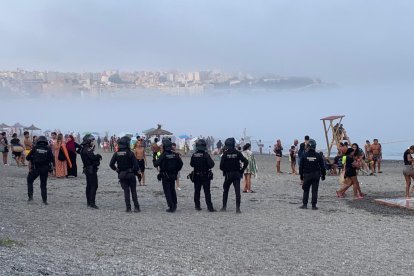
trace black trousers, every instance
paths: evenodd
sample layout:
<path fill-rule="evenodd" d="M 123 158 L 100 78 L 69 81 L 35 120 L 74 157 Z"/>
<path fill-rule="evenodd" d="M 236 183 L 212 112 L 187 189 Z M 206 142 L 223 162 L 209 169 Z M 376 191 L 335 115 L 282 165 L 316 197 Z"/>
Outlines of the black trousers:
<path fill-rule="evenodd" d="M 318 190 L 320 178 L 320 172 L 314 172 L 312 173 L 304 174 L 304 180 L 302 188 L 304 192 L 303 193 L 303 205 L 307 205 L 308 203 L 310 189 L 312 188 L 312 198 L 311 200 L 312 206 L 316 206 L 318 197 Z"/>
<path fill-rule="evenodd" d="M 241 203 L 241 199 L 240 184 L 241 175 L 240 172 L 229 172 L 225 174 L 225 180 L 223 186 L 224 191 L 223 192 L 223 207 L 227 207 L 228 193 L 231 185 L 235 186 L 234 187 L 235 192 L 236 196 L 236 207 L 239 208 Z"/>
<path fill-rule="evenodd" d="M 68 176 L 72 176 L 77 177 L 77 168 L 76 159 L 77 157 L 76 152 L 70 151 L 68 151 L 68 153 L 70 160 L 72 164 L 72 166 L 70 169 L 69 164 L 67 169 L 68 171 Z"/>
<path fill-rule="evenodd" d="M 201 188 L 203 187 L 205 198 L 206 204 L 208 209 L 212 211 L 213 207 L 211 200 L 210 185 L 211 184 L 210 180 L 206 179 L 197 179 L 196 177 L 194 184 L 194 199 L 195 207 L 200 207 L 200 196 Z"/>
<path fill-rule="evenodd" d="M 85 172 L 87 184 L 86 187 L 86 194 L 87 204 L 92 206 L 95 205 L 96 205 L 95 202 L 96 194 L 98 187 L 98 177 L 96 172 L 90 174 Z"/>
<path fill-rule="evenodd" d="M 168 207 L 172 209 L 176 209 L 177 205 L 177 197 L 175 187 L 175 179 L 177 179 L 172 177 L 166 178 L 168 177 L 163 177 L 162 180 L 163 189 L 166 199 Z"/>
<path fill-rule="evenodd" d="M 131 205 L 130 198 L 132 194 L 132 198 L 134 205 L 135 208 L 139 208 L 139 205 L 137 196 L 137 192 L 136 188 L 137 184 L 135 175 L 132 173 L 128 173 L 126 177 L 125 178 L 120 180 L 121 186 L 124 191 L 124 195 L 126 207 L 127 209 L 131 209 Z"/>
<path fill-rule="evenodd" d="M 40 186 L 42 199 L 43 201 L 47 201 L 47 182 L 49 171 L 49 166 L 41 166 L 43 167 L 36 168 L 29 172 L 27 179 L 28 194 L 29 198 L 33 198 L 33 184 L 36 179 L 40 176 Z"/>

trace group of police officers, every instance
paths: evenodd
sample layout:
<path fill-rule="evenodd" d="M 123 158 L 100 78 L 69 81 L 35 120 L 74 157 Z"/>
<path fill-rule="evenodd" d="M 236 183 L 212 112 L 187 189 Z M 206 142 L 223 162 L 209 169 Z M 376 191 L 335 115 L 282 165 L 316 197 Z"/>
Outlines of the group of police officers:
<path fill-rule="evenodd" d="M 141 212 L 136 189 L 137 184 L 136 177 L 140 174 L 138 162 L 130 148 L 130 137 L 124 136 L 118 142 L 118 151 L 114 153 L 109 164 L 110 168 L 118 173 L 118 178 L 124 193 L 126 208 L 126 212 L 132 212 L 130 199 L 131 195 L 134 205 L 134 212 Z M 227 138 L 225 142 L 220 163 L 220 168 L 224 177 L 222 207 L 220 211 L 226 211 L 229 190 L 232 184 L 235 190 L 236 198 L 236 213 L 241 213 L 240 206 L 241 202 L 240 181 L 248 164 L 248 160 L 236 148 L 236 142 L 234 138 Z M 177 176 L 183 165 L 180 155 L 173 151 L 172 142 L 168 139 L 162 139 L 162 154 L 158 156 L 153 156 L 153 166 L 159 169 L 157 178 L 162 184 L 168 207 L 167 212 L 174 213 L 177 208 L 177 198 L 175 184 Z M 208 152 L 206 141 L 201 139 L 196 142 L 196 150 L 191 157 L 190 166 L 194 168 L 188 177 L 194 184 L 194 201 L 196 210 L 201 211 L 200 197 L 201 187 L 204 191 L 207 208 L 209 212 L 215 212 L 211 199 L 210 186 L 213 176 L 212 169 L 215 164 Z M 39 136 L 33 148 L 26 158 L 31 164 L 31 168 L 27 177 L 28 195 L 29 201 L 33 201 L 33 181 L 40 176 L 40 186 L 43 203 L 47 206 L 47 181 L 49 173 L 53 171 L 54 157 L 45 136 Z M 319 180 L 324 180 L 326 173 L 323 158 L 315 151 L 316 142 L 310 138 L 306 152 L 301 159 L 299 169 L 300 179 L 302 180 L 303 198 L 302 209 L 307 209 L 310 188 L 312 188 L 312 209 L 316 210 Z M 95 138 L 91 135 L 86 135 L 83 139 L 79 152 L 83 163 L 83 171 L 86 177 L 86 191 L 87 207 L 98 210 L 95 199 L 98 186 L 98 177 L 97 172 L 103 156 L 94 153 L 94 142 Z"/>

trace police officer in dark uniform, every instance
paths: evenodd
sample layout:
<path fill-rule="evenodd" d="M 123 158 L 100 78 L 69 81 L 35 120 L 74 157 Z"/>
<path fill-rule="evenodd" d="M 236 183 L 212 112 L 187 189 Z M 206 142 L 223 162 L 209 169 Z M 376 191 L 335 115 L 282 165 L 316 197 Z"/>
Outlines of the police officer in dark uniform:
<path fill-rule="evenodd" d="M 30 162 L 31 169 L 30 167 L 29 173 L 27 177 L 28 195 L 28 201 L 33 201 L 33 184 L 35 179 L 40 176 L 40 186 L 42 199 L 44 204 L 48 206 L 47 197 L 47 182 L 49 171 L 53 171 L 53 166 L 55 162 L 53 154 L 49 146 L 47 138 L 44 136 L 40 136 L 36 141 L 35 145 L 26 157 L 26 160 Z"/>
<path fill-rule="evenodd" d="M 303 196 L 303 205 L 299 208 L 303 209 L 307 209 L 310 188 L 312 187 L 312 201 L 311 199 L 312 206 L 312 210 L 317 210 L 318 208 L 316 207 L 317 203 L 319 183 L 320 179 L 325 180 L 326 172 L 325 165 L 323 159 L 321 155 L 315 151 L 316 147 L 316 140 L 310 139 L 307 144 L 306 152 L 302 156 L 300 164 L 299 169 L 300 178 L 302 182 Z"/>
<path fill-rule="evenodd" d="M 83 141 L 81 145 L 82 146 L 81 153 L 81 157 L 83 164 L 83 171 L 86 177 L 87 184 L 86 187 L 86 192 L 87 206 L 94 209 L 99 209 L 95 202 L 96 194 L 98 187 L 98 178 L 97 174 L 98 168 L 103 157 L 99 154 L 94 154 L 94 150 L 95 148 L 94 143 L 95 137 L 89 134 L 84 136 Z"/>
<path fill-rule="evenodd" d="M 196 142 L 196 152 L 191 156 L 190 166 L 194 168 L 193 174 L 194 188 L 194 197 L 195 209 L 199 211 L 202 210 L 200 206 L 200 191 L 203 186 L 205 197 L 207 207 L 210 212 L 216 212 L 211 201 L 210 184 L 213 176 L 211 170 L 215 166 L 214 162 L 211 157 L 207 152 L 207 145 L 205 139 L 201 139 Z"/>
<path fill-rule="evenodd" d="M 176 211 L 177 207 L 177 197 L 175 189 L 175 181 L 177 177 L 178 172 L 182 169 L 183 163 L 178 153 L 174 153 L 172 150 L 172 142 L 168 139 L 163 139 L 162 141 L 163 151 L 157 160 L 154 156 L 153 163 L 154 167 L 159 167 L 160 169 L 158 179 L 162 181 L 163 188 L 167 203 L 169 208 L 165 211 L 172 213 Z"/>
<path fill-rule="evenodd" d="M 120 181 L 121 186 L 124 191 L 124 194 L 126 206 L 126 212 L 131 212 L 130 194 L 132 194 L 132 197 L 134 205 L 134 212 L 140 212 L 140 208 L 137 197 L 137 193 L 136 188 L 137 184 L 135 176 L 139 174 L 139 166 L 138 162 L 130 148 L 130 143 L 131 139 L 125 135 L 119 140 L 118 145 L 119 148 L 118 152 L 114 153 L 110 162 L 110 166 L 113 170 L 118 172 L 118 177 Z"/>
<path fill-rule="evenodd" d="M 240 185 L 240 180 L 243 175 L 244 171 L 248 165 L 248 161 L 240 152 L 235 149 L 235 138 L 229 138 L 225 140 L 225 144 L 223 149 L 223 153 L 220 164 L 220 170 L 222 170 L 225 178 L 223 186 L 223 206 L 220 211 L 226 211 L 228 197 L 228 193 L 231 185 L 233 184 L 235 190 L 236 196 L 236 212 L 241 214 L 240 207 L 241 200 Z M 243 164 L 243 168 L 240 167 L 240 162 L 244 163 Z"/>

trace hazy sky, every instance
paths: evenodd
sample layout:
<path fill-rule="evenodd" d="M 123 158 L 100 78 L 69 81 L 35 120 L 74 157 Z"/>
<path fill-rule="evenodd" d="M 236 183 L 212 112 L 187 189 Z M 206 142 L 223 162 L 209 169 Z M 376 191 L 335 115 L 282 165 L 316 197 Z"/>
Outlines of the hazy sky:
<path fill-rule="evenodd" d="M 348 0 L 305 0 L 301 1 L 289 0 L 270 1 L 216 0 L 201 1 L 191 0 L 111 1 L 95 0 L 64 1 L 28 0 L 24 1 L 4 1 L 0 13 L 0 69 L 12 69 L 19 67 L 27 69 L 72 71 L 100 71 L 110 68 L 125 70 L 148 69 L 178 69 L 185 70 L 214 69 L 249 72 L 260 74 L 271 73 L 286 75 L 302 75 L 320 77 L 327 81 L 340 83 L 409 82 L 414 78 L 414 1 Z"/>

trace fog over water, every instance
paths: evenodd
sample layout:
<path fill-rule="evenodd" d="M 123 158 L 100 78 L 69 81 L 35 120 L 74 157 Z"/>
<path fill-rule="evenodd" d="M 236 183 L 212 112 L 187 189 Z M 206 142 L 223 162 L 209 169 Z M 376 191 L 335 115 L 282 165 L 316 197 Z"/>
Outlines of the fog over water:
<path fill-rule="evenodd" d="M 413 98 L 412 89 L 399 87 L 383 86 L 374 88 L 339 88 L 331 90 L 291 91 L 254 91 L 244 90 L 240 91 L 228 90 L 208 92 L 203 96 L 185 96 L 181 97 L 162 95 L 151 90 L 141 96 L 88 99 L 60 99 L 48 100 L 40 99 L 12 100 L 2 108 L 2 120 L 8 123 L 19 122 L 23 124 L 35 123 L 44 130 L 57 128 L 63 131 L 96 131 L 104 134 L 107 130 L 111 135 L 126 131 L 137 133 L 161 123 L 165 129 L 173 131 L 176 135 L 185 134 L 196 136 L 203 135 L 213 135 L 220 138 L 232 137 L 241 138 L 244 128 L 252 139 L 265 141 L 267 145 L 273 145 L 276 139 L 282 139 L 286 151 L 295 138 L 300 140 L 307 134 L 316 139 L 321 149 L 326 147 L 321 118 L 331 115 L 346 115 L 343 123 L 352 141 L 363 145 L 366 139 L 378 138 L 384 145 L 385 156 L 396 157 L 408 146 L 414 143 L 414 130 L 410 125 L 411 112 L 409 100 Z"/>

